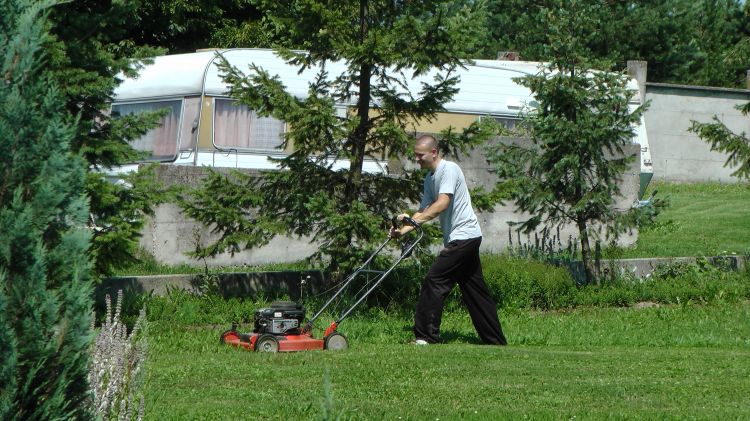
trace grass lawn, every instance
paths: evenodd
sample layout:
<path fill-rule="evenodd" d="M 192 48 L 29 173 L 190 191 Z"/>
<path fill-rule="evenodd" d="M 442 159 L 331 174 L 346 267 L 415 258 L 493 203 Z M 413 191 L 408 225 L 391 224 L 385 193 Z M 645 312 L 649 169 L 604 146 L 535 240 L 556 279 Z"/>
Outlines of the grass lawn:
<path fill-rule="evenodd" d="M 636 245 L 624 251 L 623 257 L 648 257 L 707 256 L 733 254 L 750 254 L 750 184 L 727 184 L 711 183 L 689 184 L 655 183 L 648 190 L 658 190 L 658 197 L 669 198 L 670 206 L 658 216 L 655 226 L 641 231 Z"/>
<path fill-rule="evenodd" d="M 574 418 L 662 418 L 741 419 L 750 417 L 750 302 L 734 304 L 666 306 L 638 309 L 613 308 L 542 312 L 524 310 L 503 312 L 500 317 L 511 345 L 504 347 L 478 346 L 468 316 L 460 310 L 445 314 L 443 328 L 446 344 L 423 347 L 408 345 L 411 323 L 407 316 L 398 317 L 382 313 L 351 317 L 339 329 L 349 336 L 350 350 L 338 352 L 319 351 L 271 355 L 251 353 L 217 345 L 222 326 L 179 326 L 151 323 L 145 409 L 147 419 L 161 420 L 210 419 L 461 419 Z"/>

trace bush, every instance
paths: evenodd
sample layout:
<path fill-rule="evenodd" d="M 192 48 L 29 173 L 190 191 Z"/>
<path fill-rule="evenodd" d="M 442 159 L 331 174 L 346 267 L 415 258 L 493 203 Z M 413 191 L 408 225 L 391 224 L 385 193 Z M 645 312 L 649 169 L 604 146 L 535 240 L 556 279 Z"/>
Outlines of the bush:
<path fill-rule="evenodd" d="M 574 303 L 576 288 L 574 280 L 566 269 L 538 261 L 502 256 L 483 256 L 483 265 L 485 280 L 490 290 L 497 301 L 499 306 L 505 308 L 533 308 L 545 310 L 568 307 Z"/>
<path fill-rule="evenodd" d="M 660 266 L 647 279 L 632 279 L 628 277 L 621 277 L 600 286 L 590 285 L 581 287 L 575 304 L 579 306 L 623 306 L 646 301 L 665 304 L 677 304 L 689 302 L 702 303 L 725 302 L 736 302 L 744 298 L 750 297 L 750 276 L 746 273 L 733 271 L 725 267 L 713 265 L 704 260 L 700 260 L 696 263 L 682 263 Z"/>

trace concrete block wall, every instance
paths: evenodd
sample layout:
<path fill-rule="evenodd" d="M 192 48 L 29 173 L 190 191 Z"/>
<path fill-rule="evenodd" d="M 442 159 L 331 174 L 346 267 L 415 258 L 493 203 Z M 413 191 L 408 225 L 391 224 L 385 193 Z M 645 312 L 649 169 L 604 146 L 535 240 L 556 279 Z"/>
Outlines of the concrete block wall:
<path fill-rule="evenodd" d="M 186 255 L 196 249 L 196 245 L 206 245 L 218 238 L 210 229 L 182 214 L 181 209 L 173 204 L 166 204 L 156 207 L 154 215 L 145 226 L 140 246 L 155 256 L 157 261 L 170 265 L 187 264 L 201 267 L 204 263 L 191 258 Z M 232 255 L 224 253 L 206 261 L 210 267 L 225 266 L 246 266 L 299 261 L 315 252 L 318 247 L 307 238 L 295 238 L 280 236 L 271 241 L 268 245 L 256 249 L 246 250 Z M 482 251 L 494 253 L 508 250 L 510 223 L 517 222 L 530 217 L 516 211 L 515 204 L 507 203 L 490 212 L 477 213 L 483 233 Z M 470 188 L 481 185 L 490 190 L 496 181 L 482 150 L 476 149 L 470 154 L 457 157 L 447 157 L 461 165 Z M 633 145 L 625 152 L 636 156 L 634 163 L 624 176 L 621 185 L 623 196 L 617 200 L 616 209 L 628 210 L 637 199 L 639 183 L 639 159 L 640 147 Z M 168 165 L 161 165 L 158 170 L 159 179 L 168 184 L 177 183 L 196 187 L 207 174 L 206 168 Z M 575 240 L 578 236 L 576 228 L 570 226 L 562 228 L 560 237 L 564 247 L 571 237 Z M 633 244 L 638 237 L 635 231 L 621 237 L 620 244 L 624 246 Z M 528 238 L 522 236 L 521 241 L 534 241 L 533 235 Z M 513 241 L 516 242 L 516 234 L 512 234 Z"/>

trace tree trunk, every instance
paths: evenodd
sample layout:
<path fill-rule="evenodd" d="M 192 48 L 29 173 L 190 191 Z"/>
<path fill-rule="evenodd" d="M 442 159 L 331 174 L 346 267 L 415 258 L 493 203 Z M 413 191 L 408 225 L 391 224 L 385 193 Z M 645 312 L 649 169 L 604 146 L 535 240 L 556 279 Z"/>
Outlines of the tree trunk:
<path fill-rule="evenodd" d="M 586 284 L 595 280 L 599 285 L 599 279 L 595 276 L 595 272 L 592 257 L 587 229 L 587 222 L 583 219 L 578 219 L 577 224 L 580 236 L 581 250 L 583 264 Z"/>
<path fill-rule="evenodd" d="M 357 112 L 358 124 L 351 138 L 351 148 L 352 156 L 344 205 L 347 211 L 354 201 L 358 200 L 358 196 L 361 189 L 363 164 L 366 150 L 367 136 L 370 127 L 369 114 L 371 91 L 370 79 L 372 74 L 372 65 L 369 63 L 362 63 L 360 67 L 359 84 L 359 94 L 357 106 Z M 360 0 L 360 41 L 362 44 L 366 40 L 368 31 L 367 22 L 367 18 L 368 0 Z"/>

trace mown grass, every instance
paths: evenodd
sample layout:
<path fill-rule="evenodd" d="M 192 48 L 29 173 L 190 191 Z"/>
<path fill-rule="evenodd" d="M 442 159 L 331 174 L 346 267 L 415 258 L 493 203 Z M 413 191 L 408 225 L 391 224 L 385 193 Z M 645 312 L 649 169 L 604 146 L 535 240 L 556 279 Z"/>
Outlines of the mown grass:
<path fill-rule="evenodd" d="M 443 345 L 423 347 L 410 346 L 414 301 L 425 266 L 403 264 L 339 330 L 349 337 L 351 349 L 341 352 L 308 352 L 273 355 L 256 354 L 218 345 L 218 336 L 233 321 L 243 321 L 246 331 L 254 309 L 267 304 L 272 297 L 252 300 L 225 299 L 211 295 L 199 298 L 176 292 L 168 298 L 154 297 L 131 300 L 128 308 L 136 310 L 145 303 L 151 323 L 146 396 L 146 419 L 434 419 L 599 418 L 742 419 L 750 417 L 750 272 L 730 272 L 708 265 L 673 265 L 661 269 L 648 280 L 620 279 L 599 285 L 576 286 L 566 269 L 506 256 L 483 256 L 486 281 L 501 307 L 501 322 L 511 345 L 501 348 L 481 346 L 457 294 L 450 296 L 443 321 Z M 661 197 L 668 196 L 672 202 L 651 227 L 642 230 L 636 247 L 616 251 L 617 257 L 698 256 L 750 252 L 750 190 L 747 185 L 696 184 L 690 185 L 657 184 Z M 169 268 L 148 261 L 131 274 L 184 273 L 186 268 Z M 283 267 L 231 268 L 227 270 L 307 269 L 291 265 Z M 320 297 L 308 297 L 308 312 L 320 306 Z M 317 336 L 330 320 L 318 323 Z"/>
<path fill-rule="evenodd" d="M 147 419 L 163 420 L 208 419 L 430 419 L 604 418 L 741 419 L 750 416 L 750 303 L 745 301 L 733 304 L 664 306 L 640 309 L 582 309 L 555 312 L 513 311 L 500 313 L 510 345 L 506 347 L 478 346 L 467 314 L 459 309 L 446 314 L 443 330 L 446 344 L 421 347 L 409 346 L 411 319 L 369 312 L 349 319 L 339 329 L 349 336 L 351 349 L 340 352 L 317 351 L 272 355 L 257 354 L 220 346 L 217 339 L 224 326 L 192 326 L 156 323 L 151 326 L 146 408 Z"/>
<path fill-rule="evenodd" d="M 654 190 L 658 190 L 657 197 L 667 198 L 670 204 L 657 218 L 655 224 L 641 230 L 636 245 L 622 251 L 621 258 L 636 257 L 710 256 L 732 254 L 750 254 L 750 183 L 723 184 L 715 183 L 679 184 L 662 182 L 651 184 L 647 196 Z"/>

